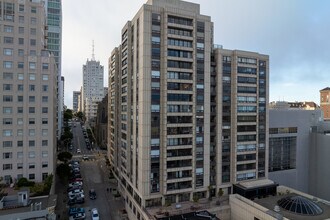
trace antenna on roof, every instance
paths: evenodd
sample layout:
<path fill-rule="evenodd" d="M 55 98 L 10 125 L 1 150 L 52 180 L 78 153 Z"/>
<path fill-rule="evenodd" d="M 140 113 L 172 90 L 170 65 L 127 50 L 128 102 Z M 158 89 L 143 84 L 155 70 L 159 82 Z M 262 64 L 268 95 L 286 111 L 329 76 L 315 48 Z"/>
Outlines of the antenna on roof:
<path fill-rule="evenodd" d="M 94 61 L 95 60 L 94 47 L 94 39 L 92 42 L 92 60 Z"/>

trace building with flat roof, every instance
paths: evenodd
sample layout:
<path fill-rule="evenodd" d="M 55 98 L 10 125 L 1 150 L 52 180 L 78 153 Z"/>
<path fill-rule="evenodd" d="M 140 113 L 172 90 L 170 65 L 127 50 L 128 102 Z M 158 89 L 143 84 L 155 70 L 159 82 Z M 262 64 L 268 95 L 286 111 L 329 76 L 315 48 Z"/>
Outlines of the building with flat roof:
<path fill-rule="evenodd" d="M 79 98 L 81 94 L 81 92 L 79 91 L 73 91 L 73 110 L 74 112 L 78 112 L 79 106 Z"/>
<path fill-rule="evenodd" d="M 241 182 L 267 178 L 268 174 L 268 132 L 268 88 L 269 56 L 257 53 L 237 50 L 227 50 L 213 44 L 213 24 L 210 17 L 200 14 L 200 5 L 183 1 L 163 0 L 149 0 L 122 29 L 120 46 L 114 49 L 109 60 L 109 122 L 108 145 L 109 159 L 118 182 L 118 188 L 126 200 L 126 209 L 131 219 L 150 219 L 150 213 L 157 207 L 172 204 L 187 203 L 195 199 L 206 199 L 216 196 L 220 190 L 226 195 L 233 191 L 233 185 Z"/>
<path fill-rule="evenodd" d="M 24 177 L 31 181 L 40 182 L 44 180 L 49 174 L 54 173 L 56 152 L 56 130 L 57 124 L 56 120 L 57 92 L 57 68 L 55 60 L 52 54 L 47 50 L 46 39 L 46 20 L 45 9 L 43 1 L 24 1 L 15 0 L 11 1 L 0 1 L 1 39 L 0 50 L 2 54 L 0 57 L 0 86 L 2 89 L 0 103 L 1 108 L 0 115 L 0 120 L 2 121 L 1 132 L 1 142 L 0 155 L 2 155 L 0 162 L 0 176 L 4 177 L 4 182 L 9 183 L 15 182 L 20 178 Z"/>
<path fill-rule="evenodd" d="M 322 110 L 324 116 L 324 120 L 330 120 L 330 87 L 323 88 L 325 89 L 320 90 L 320 106 Z"/>

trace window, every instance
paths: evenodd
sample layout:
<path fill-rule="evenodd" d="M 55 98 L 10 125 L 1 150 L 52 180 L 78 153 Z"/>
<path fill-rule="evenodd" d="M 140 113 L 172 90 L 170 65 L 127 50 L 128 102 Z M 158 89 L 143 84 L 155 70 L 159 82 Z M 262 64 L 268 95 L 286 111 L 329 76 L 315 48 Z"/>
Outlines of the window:
<path fill-rule="evenodd" d="M 36 44 L 36 39 L 30 39 L 30 46 L 35 46 Z"/>
<path fill-rule="evenodd" d="M 36 69 L 36 63 L 34 62 L 29 62 L 29 69 L 34 69 L 32 70 Z M 31 74 L 30 73 L 30 75 L 31 75 Z"/>
<path fill-rule="evenodd" d="M 35 136 L 35 129 L 29 129 L 29 136 Z"/>
<path fill-rule="evenodd" d="M 43 74 L 42 77 L 43 82 L 44 81 L 48 81 L 49 77 L 48 75 Z"/>
<path fill-rule="evenodd" d="M 24 62 L 18 62 L 17 64 L 17 68 L 23 69 L 24 67 Z"/>
<path fill-rule="evenodd" d="M 48 124 L 48 118 L 42 118 L 42 124 Z"/>
<path fill-rule="evenodd" d="M 36 50 L 30 50 L 29 53 L 30 56 L 36 56 Z"/>
<path fill-rule="evenodd" d="M 7 56 L 12 56 L 13 54 L 13 49 L 9 48 L 4 48 L 3 50 L 3 54 Z"/>
<path fill-rule="evenodd" d="M 35 174 L 29 174 L 29 180 L 34 180 L 35 178 Z"/>
<path fill-rule="evenodd" d="M 13 67 L 13 62 L 11 61 L 3 61 L 3 68 L 8 69 L 14 68 Z"/>
<path fill-rule="evenodd" d="M 19 125 L 23 125 L 23 118 L 18 118 L 17 121 L 18 126 Z"/>
<path fill-rule="evenodd" d="M 19 16 L 19 23 L 24 23 L 24 16 Z"/>
<path fill-rule="evenodd" d="M 35 147 L 35 141 L 34 140 L 30 140 L 29 143 L 29 147 Z"/>
<path fill-rule="evenodd" d="M 23 91 L 24 90 L 24 86 L 22 84 L 18 84 L 17 87 L 18 92 L 19 91 Z"/>
<path fill-rule="evenodd" d="M 31 13 L 36 13 L 37 12 L 37 8 L 35 7 L 31 7 Z"/>
<path fill-rule="evenodd" d="M 3 118 L 3 125 L 11 125 L 12 123 L 12 118 Z"/>
<path fill-rule="evenodd" d="M 3 164 L 3 170 L 11 170 L 12 168 L 12 164 Z"/>
<path fill-rule="evenodd" d="M 24 27 L 19 27 L 19 33 L 22 34 L 24 33 Z"/>
<path fill-rule="evenodd" d="M 42 101 L 43 103 L 47 103 L 48 101 L 48 96 L 42 96 Z"/>
<path fill-rule="evenodd" d="M 32 35 L 36 35 L 36 28 L 31 28 L 30 31 L 31 36 Z"/>
<path fill-rule="evenodd" d="M 19 6 L 19 12 L 24 12 L 24 6 L 25 5 L 21 4 Z"/>
<path fill-rule="evenodd" d="M 29 163 L 29 169 L 35 169 L 35 163 Z"/>
<path fill-rule="evenodd" d="M 13 40 L 14 42 L 13 37 L 3 37 L 4 41 L 2 41 L 6 44 L 13 44 Z"/>
<path fill-rule="evenodd" d="M 29 90 L 31 91 L 35 91 L 35 85 L 29 85 Z"/>
<path fill-rule="evenodd" d="M 42 107 L 42 113 L 48 113 L 48 107 Z"/>
<path fill-rule="evenodd" d="M 3 107 L 3 113 L 6 114 L 11 114 L 12 112 L 12 107 Z"/>
<path fill-rule="evenodd" d="M 23 169 L 23 163 L 17 163 L 17 169 Z"/>
<path fill-rule="evenodd" d="M 19 45 L 24 45 L 24 38 L 20 38 L 18 39 Z"/>
<path fill-rule="evenodd" d="M 18 171 L 19 170 L 23 169 L 23 163 L 18 163 L 17 166 Z"/>
<path fill-rule="evenodd" d="M 17 141 L 17 147 L 23 147 L 23 141 Z"/>
<path fill-rule="evenodd" d="M 3 102 L 12 102 L 13 101 L 13 97 L 8 95 L 4 96 L 3 97 Z"/>
<path fill-rule="evenodd" d="M 29 107 L 29 113 L 35 113 L 35 107 Z"/>
<path fill-rule="evenodd" d="M 12 157 L 12 152 L 7 152 L 3 153 L 3 159 L 11 159 Z"/>
<path fill-rule="evenodd" d="M 7 148 L 12 147 L 12 141 L 3 141 L 3 148 Z"/>
<path fill-rule="evenodd" d="M 35 124 L 35 118 L 29 118 L 29 123 L 30 125 Z"/>
<path fill-rule="evenodd" d="M 17 102 L 23 102 L 23 96 L 19 95 L 18 97 L 17 95 Z"/>
<path fill-rule="evenodd" d="M 48 70 L 49 66 L 49 64 L 47 63 L 42 63 L 42 69 L 44 70 Z"/>
<path fill-rule="evenodd" d="M 24 76 L 23 73 L 18 73 L 17 75 L 17 79 L 20 80 L 24 80 Z"/>
<path fill-rule="evenodd" d="M 23 157 L 23 152 L 17 152 L 17 159 L 22 159 Z"/>
<path fill-rule="evenodd" d="M 22 49 L 18 49 L 18 56 L 24 56 L 24 50 Z"/>
<path fill-rule="evenodd" d="M 48 151 L 42 151 L 42 157 L 44 158 L 48 157 Z"/>
<path fill-rule="evenodd" d="M 35 96 L 29 96 L 29 101 L 30 103 L 33 102 L 31 103 L 35 102 Z"/>
<path fill-rule="evenodd" d="M 42 129 L 42 136 L 48 136 L 48 129 Z"/>
<path fill-rule="evenodd" d="M 48 90 L 48 85 L 43 85 L 42 87 L 42 91 L 45 92 L 49 91 Z"/>
<path fill-rule="evenodd" d="M 3 84 L 3 91 L 11 91 L 12 89 L 12 84 Z"/>
<path fill-rule="evenodd" d="M 13 78 L 13 73 L 8 73 L 4 72 L 3 75 L 3 79 L 6 80 L 12 80 Z"/>
<path fill-rule="evenodd" d="M 48 140 L 42 140 L 42 146 L 48 146 Z"/>
<path fill-rule="evenodd" d="M 48 162 L 42 162 L 42 168 L 47 168 L 48 166 Z"/>
<path fill-rule="evenodd" d="M 17 112 L 18 114 L 22 114 L 23 112 L 23 107 L 17 107 Z"/>
<path fill-rule="evenodd" d="M 5 25 L 4 26 L 4 32 L 8 33 L 12 33 L 13 31 L 13 26 Z"/>
<path fill-rule="evenodd" d="M 18 129 L 17 132 L 17 136 L 23 136 L 23 130 L 22 129 Z"/>
<path fill-rule="evenodd" d="M 28 153 L 29 157 L 30 158 L 35 158 L 35 152 L 33 151 L 31 151 Z"/>
<path fill-rule="evenodd" d="M 31 24 L 36 24 L 37 23 L 37 19 L 35 17 L 31 17 Z"/>
<path fill-rule="evenodd" d="M 13 134 L 12 130 L 8 129 L 9 130 L 3 130 L 3 136 L 6 137 L 12 136 Z"/>
<path fill-rule="evenodd" d="M 36 80 L 36 75 L 32 73 L 29 74 L 29 79 L 33 81 Z"/>

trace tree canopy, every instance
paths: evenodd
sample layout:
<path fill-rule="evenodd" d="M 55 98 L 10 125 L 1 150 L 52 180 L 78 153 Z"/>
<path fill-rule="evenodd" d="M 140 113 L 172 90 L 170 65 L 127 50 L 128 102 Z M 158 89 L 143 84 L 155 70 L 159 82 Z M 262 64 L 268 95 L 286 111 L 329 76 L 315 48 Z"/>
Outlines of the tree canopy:
<path fill-rule="evenodd" d="M 66 163 L 70 160 L 72 159 L 72 154 L 69 152 L 62 152 L 57 155 L 57 159 L 65 163 Z"/>

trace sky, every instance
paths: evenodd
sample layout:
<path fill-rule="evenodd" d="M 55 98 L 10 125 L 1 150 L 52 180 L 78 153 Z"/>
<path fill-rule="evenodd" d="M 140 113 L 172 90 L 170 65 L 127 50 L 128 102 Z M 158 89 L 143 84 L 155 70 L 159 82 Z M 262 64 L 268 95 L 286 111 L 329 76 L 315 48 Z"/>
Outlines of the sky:
<path fill-rule="evenodd" d="M 226 49 L 236 49 L 256 52 L 269 55 L 270 59 L 270 101 L 313 101 L 319 104 L 319 90 L 330 86 L 330 1 L 285 0 L 190 0 L 188 1 L 200 4 L 201 14 L 210 16 L 214 24 L 214 44 L 220 44 Z M 126 22 L 132 19 L 138 11 L 147 0 L 95 0 L 91 1 L 71 0 L 62 0 L 63 18 L 62 26 L 62 74 L 65 78 L 65 105 L 72 109 L 72 91 L 79 91 L 82 84 L 82 67 L 88 59 L 92 59 L 92 45 L 94 40 L 94 47 L 95 59 L 100 61 L 104 68 L 104 84 L 108 86 L 108 59 L 113 49 L 120 44 L 121 31 Z"/>

